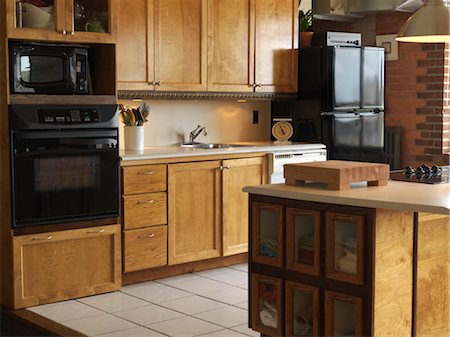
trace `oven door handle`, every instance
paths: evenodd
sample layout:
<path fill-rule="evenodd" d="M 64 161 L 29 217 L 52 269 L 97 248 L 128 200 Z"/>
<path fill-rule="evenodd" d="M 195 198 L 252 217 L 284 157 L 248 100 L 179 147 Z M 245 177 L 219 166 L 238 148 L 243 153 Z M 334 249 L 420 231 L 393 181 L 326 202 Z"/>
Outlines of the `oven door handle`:
<path fill-rule="evenodd" d="M 14 131 L 14 135 L 16 139 L 61 139 L 76 138 L 80 139 L 95 138 L 114 138 L 118 136 L 118 130 L 99 130 L 73 131 L 65 130 L 63 131 L 44 131 L 46 132 L 38 131 L 40 132 L 32 131 L 19 131 L 21 132 Z"/>

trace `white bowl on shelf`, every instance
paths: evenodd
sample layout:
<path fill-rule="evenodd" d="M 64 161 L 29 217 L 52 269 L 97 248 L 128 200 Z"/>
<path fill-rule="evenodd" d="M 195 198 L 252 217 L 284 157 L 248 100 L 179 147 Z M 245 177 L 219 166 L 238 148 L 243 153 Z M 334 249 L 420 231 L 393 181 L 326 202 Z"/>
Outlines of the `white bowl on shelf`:
<path fill-rule="evenodd" d="M 23 27 L 36 28 L 54 28 L 54 23 L 53 6 L 43 7 L 38 7 L 26 2 L 22 3 L 22 17 Z"/>

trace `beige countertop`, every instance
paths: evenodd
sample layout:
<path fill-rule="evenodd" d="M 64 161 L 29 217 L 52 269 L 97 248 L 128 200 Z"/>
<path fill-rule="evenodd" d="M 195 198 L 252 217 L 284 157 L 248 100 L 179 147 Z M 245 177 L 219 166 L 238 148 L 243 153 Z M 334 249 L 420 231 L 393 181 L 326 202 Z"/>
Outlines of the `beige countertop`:
<path fill-rule="evenodd" d="M 244 153 L 265 152 L 299 151 L 319 149 L 325 149 L 324 144 L 303 143 L 281 144 L 276 144 L 272 142 L 223 142 L 227 144 L 235 144 L 240 145 L 236 147 L 213 149 L 183 148 L 177 145 L 147 147 L 140 151 L 130 151 L 120 150 L 119 155 L 123 161 L 132 160 L 156 159 L 167 158 L 209 155 L 220 155 Z"/>
<path fill-rule="evenodd" d="M 440 184 L 432 185 L 420 183 L 402 182 L 389 180 L 387 186 L 375 186 L 367 187 L 367 183 L 360 183 L 352 184 L 350 189 L 346 190 L 328 190 L 325 184 L 313 183 L 308 183 L 304 186 L 294 186 L 282 184 L 277 184 L 245 187 L 243 191 L 253 194 L 299 200 L 345 205 L 396 210 L 443 214 L 450 215 L 450 184 Z"/>

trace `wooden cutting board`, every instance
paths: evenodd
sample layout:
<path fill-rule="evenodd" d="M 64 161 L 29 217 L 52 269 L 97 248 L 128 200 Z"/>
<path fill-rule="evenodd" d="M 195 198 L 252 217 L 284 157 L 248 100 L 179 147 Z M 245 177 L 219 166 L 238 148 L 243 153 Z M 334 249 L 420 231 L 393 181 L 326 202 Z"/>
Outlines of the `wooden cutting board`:
<path fill-rule="evenodd" d="M 368 186 L 379 186 L 386 185 L 389 177 L 389 164 L 359 162 L 332 160 L 321 162 L 304 163 L 294 164 L 284 164 L 284 177 L 287 185 L 303 185 L 307 181 L 319 182 L 328 184 L 328 189 L 336 190 L 349 189 L 350 183 L 367 181 Z"/>

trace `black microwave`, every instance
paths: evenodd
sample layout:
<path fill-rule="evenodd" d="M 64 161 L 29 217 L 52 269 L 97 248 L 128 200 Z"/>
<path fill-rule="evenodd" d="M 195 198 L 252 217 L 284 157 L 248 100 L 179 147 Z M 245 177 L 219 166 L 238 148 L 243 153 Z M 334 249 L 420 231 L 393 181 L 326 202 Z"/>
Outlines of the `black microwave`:
<path fill-rule="evenodd" d="M 35 43 L 14 43 L 10 45 L 10 92 L 13 94 L 89 94 L 89 82 L 88 77 L 89 73 L 88 62 L 88 48 L 80 46 L 54 45 L 47 45 Z"/>

